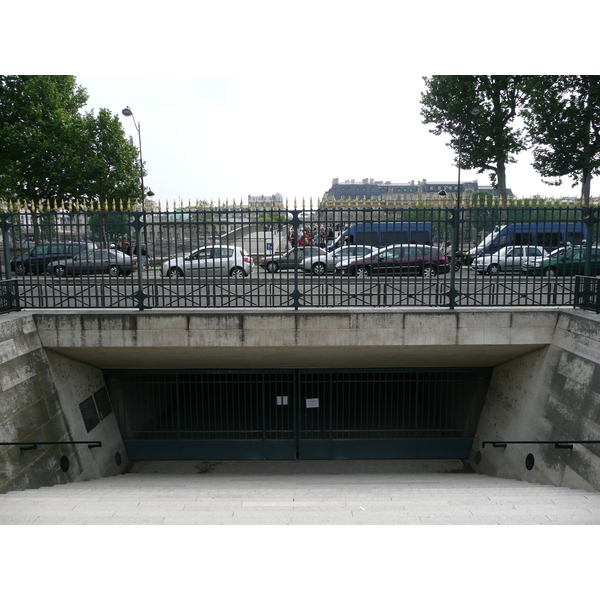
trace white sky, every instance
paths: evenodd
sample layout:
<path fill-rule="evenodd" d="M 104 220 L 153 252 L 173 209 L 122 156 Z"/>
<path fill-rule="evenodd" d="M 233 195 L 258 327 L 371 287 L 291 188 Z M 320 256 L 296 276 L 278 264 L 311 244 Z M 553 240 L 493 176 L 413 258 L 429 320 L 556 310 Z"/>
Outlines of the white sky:
<path fill-rule="evenodd" d="M 130 1 L 126 5 L 111 0 L 86 11 L 79 2 L 25 3 L 25 7 L 7 9 L 15 22 L 27 22 L 27 28 L 10 29 L 1 41 L 4 57 L 11 56 L 3 73 L 73 73 L 90 94 L 88 109 L 107 108 L 117 114 L 128 104 L 141 125 L 143 156 L 148 172 L 145 182 L 161 201 L 229 200 L 246 201 L 248 196 L 281 193 L 290 203 L 317 202 L 336 176 L 341 180 L 370 178 L 392 182 L 456 180 L 453 152 L 420 121 L 420 98 L 424 75 L 455 73 L 500 73 L 582 72 L 586 67 L 565 54 L 565 43 L 555 43 L 554 30 L 569 31 L 570 20 L 575 28 L 578 1 L 570 3 L 571 11 L 556 23 L 545 2 L 504 2 L 501 17 L 482 14 L 481 2 L 428 3 L 418 10 L 400 2 L 308 0 L 301 2 L 228 0 L 153 4 Z M 517 197 L 579 195 L 580 189 L 567 180 L 560 188 L 544 185 L 530 165 L 531 155 L 523 153 L 507 171 L 507 183 Z M 481 185 L 489 185 L 489 175 L 462 171 L 462 181 L 477 179 Z M 137 143 L 137 134 L 131 118 L 121 117 L 126 132 Z M 585 55 L 585 45 L 577 35 L 577 51 Z M 599 195 L 600 183 L 592 181 L 592 195 Z M 531 33 L 532 22 L 543 36 Z M 518 24 L 509 15 L 518 10 Z"/>

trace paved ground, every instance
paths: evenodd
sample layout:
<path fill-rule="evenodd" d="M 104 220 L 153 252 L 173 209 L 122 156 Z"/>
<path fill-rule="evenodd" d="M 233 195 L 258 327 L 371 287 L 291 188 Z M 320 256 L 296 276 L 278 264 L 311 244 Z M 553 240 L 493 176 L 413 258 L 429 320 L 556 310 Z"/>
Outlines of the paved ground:
<path fill-rule="evenodd" d="M 129 472 L 120 476 L 0 495 L 0 524 L 382 524 L 600 524 L 600 494 L 495 478 L 474 474 L 458 460 L 433 461 L 390 460 L 382 461 L 230 461 L 133 462 Z"/>

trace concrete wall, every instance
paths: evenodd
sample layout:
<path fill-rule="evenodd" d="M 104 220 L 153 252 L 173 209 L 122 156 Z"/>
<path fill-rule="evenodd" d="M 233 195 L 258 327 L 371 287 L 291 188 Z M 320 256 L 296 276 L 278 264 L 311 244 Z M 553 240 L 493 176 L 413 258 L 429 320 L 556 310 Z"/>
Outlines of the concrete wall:
<path fill-rule="evenodd" d="M 102 448 L 90 449 L 85 445 L 63 444 L 46 446 L 41 444 L 36 450 L 22 451 L 16 446 L 0 446 L 0 492 L 46 486 L 119 473 L 128 461 L 114 415 L 110 414 L 88 433 L 78 404 L 104 386 L 102 371 L 43 349 L 32 314 L 23 317 L 18 314 L 0 317 L 0 442 L 40 442 L 102 440 Z M 116 465 L 115 456 L 118 451 L 121 456 L 121 466 Z M 64 471 L 66 464 L 64 457 L 68 460 L 68 470 Z"/>
<path fill-rule="evenodd" d="M 213 311 L 94 311 L 76 313 L 45 311 L 0 317 L 0 441 L 103 440 L 102 449 L 89 449 L 85 446 L 42 447 L 35 451 L 21 453 L 17 448 L 0 446 L 0 491 L 102 476 L 121 471 L 114 458 L 120 452 L 123 466 L 128 462 L 113 413 L 87 433 L 78 405 L 104 385 L 100 368 L 117 368 L 350 368 L 495 366 L 494 372 L 471 456 L 473 466 L 479 473 L 600 491 L 600 445 L 576 445 L 573 450 L 557 450 L 551 445 L 509 446 L 505 449 L 482 448 L 482 441 L 527 440 L 600 440 L 600 316 L 579 311 L 548 309 L 375 310 L 289 311 Z M 66 474 L 60 470 L 60 456 L 68 456 L 71 467 Z M 525 469 L 526 455 L 533 454 L 535 461 L 532 470 Z"/>
<path fill-rule="evenodd" d="M 555 331 L 558 312 L 554 309 L 498 309 L 480 310 L 466 309 L 451 311 L 440 309 L 345 309 L 293 311 L 275 308 L 270 310 L 217 310 L 92 311 L 72 313 L 42 310 L 34 316 L 44 347 L 105 369 L 134 368 L 198 369 L 207 368 L 366 368 L 495 366 L 549 344 Z"/>
<path fill-rule="evenodd" d="M 509 445 L 504 449 L 482 446 L 482 441 L 600 441 L 600 316 L 578 311 L 561 311 L 552 342 L 549 346 L 508 362 L 495 368 L 479 424 L 470 460 L 477 472 L 495 476 L 590 490 L 600 491 L 600 444 L 575 444 L 572 450 L 556 449 L 553 444 L 529 444 Z M 526 457 L 531 454 L 534 462 L 531 471 L 526 466 Z"/>

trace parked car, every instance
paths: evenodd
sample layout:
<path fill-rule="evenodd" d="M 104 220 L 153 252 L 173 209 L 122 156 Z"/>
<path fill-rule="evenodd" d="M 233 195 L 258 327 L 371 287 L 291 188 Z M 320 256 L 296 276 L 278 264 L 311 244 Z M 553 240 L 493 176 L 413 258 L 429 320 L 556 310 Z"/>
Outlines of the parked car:
<path fill-rule="evenodd" d="M 585 270 L 586 246 L 574 246 L 567 248 L 561 248 L 544 257 L 533 259 L 522 265 L 522 271 L 532 275 L 557 276 L 566 276 L 583 275 Z M 600 275 L 600 247 L 592 246 L 591 251 L 590 275 L 595 276 Z"/>
<path fill-rule="evenodd" d="M 47 272 L 51 273 L 58 277 L 85 275 L 89 275 L 107 274 L 114 277 L 121 275 L 131 275 L 136 264 L 135 259 L 121 252 L 112 250 L 88 250 L 68 259 L 63 259 L 51 262 L 47 267 Z"/>
<path fill-rule="evenodd" d="M 250 255 L 241 248 L 233 246 L 204 246 L 182 257 L 177 257 L 164 262 L 161 267 L 162 275 L 174 278 L 186 276 L 220 276 L 243 277 L 250 275 L 253 266 Z"/>
<path fill-rule="evenodd" d="M 370 254 L 378 249 L 371 246 L 358 245 L 356 246 L 345 246 L 328 253 L 324 256 L 320 254 L 313 255 L 306 259 L 303 266 L 304 271 L 317 275 L 322 275 L 328 272 L 334 272 L 336 264 L 346 259 L 352 259 Z"/>
<path fill-rule="evenodd" d="M 49 263 L 59 260 L 69 259 L 85 251 L 96 248 L 93 243 L 75 243 L 63 242 L 61 243 L 50 243 L 39 245 L 13 259 L 10 264 L 10 269 L 18 275 L 24 275 L 30 273 L 40 274 L 45 272 Z"/>
<path fill-rule="evenodd" d="M 297 256 L 295 249 L 291 249 L 280 255 L 274 256 L 268 256 L 260 258 L 259 266 L 265 269 L 269 272 L 274 273 L 281 269 L 283 270 L 297 268 L 302 269 L 305 262 L 308 258 L 319 256 L 326 260 L 327 253 L 324 249 L 313 246 L 297 247 Z"/>
<path fill-rule="evenodd" d="M 541 258 L 547 256 L 548 252 L 541 246 L 507 246 L 494 253 L 480 256 L 471 263 L 471 268 L 476 271 L 483 274 L 497 275 L 502 271 L 516 271 L 521 272 L 522 263 L 533 258 Z"/>
<path fill-rule="evenodd" d="M 450 269 L 450 260 L 444 256 L 438 248 L 426 245 L 394 245 L 382 249 L 367 256 L 355 258 L 351 260 L 343 261 L 336 266 L 336 273 L 352 275 L 359 277 L 364 277 L 372 275 L 397 275 L 406 274 L 421 275 L 425 277 L 431 277 L 439 273 L 447 273 Z"/>

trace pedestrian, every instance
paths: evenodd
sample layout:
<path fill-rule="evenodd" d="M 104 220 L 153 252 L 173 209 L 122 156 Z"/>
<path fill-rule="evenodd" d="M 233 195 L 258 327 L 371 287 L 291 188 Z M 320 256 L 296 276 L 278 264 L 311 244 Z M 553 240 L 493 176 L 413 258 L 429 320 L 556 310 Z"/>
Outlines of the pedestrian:
<path fill-rule="evenodd" d="M 147 249 L 146 244 L 141 244 L 139 255 L 138 256 L 138 252 L 137 245 L 134 249 L 132 254 L 137 257 L 141 262 L 144 271 L 148 271 L 148 260 Z"/>

